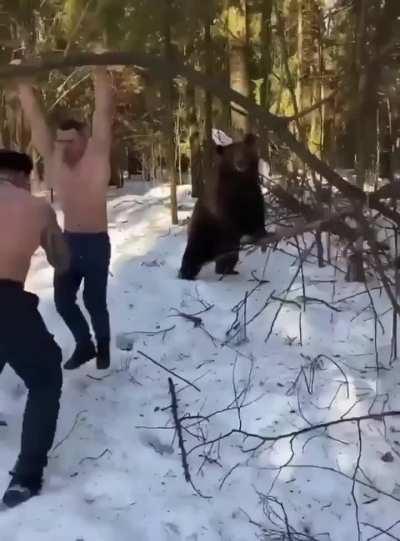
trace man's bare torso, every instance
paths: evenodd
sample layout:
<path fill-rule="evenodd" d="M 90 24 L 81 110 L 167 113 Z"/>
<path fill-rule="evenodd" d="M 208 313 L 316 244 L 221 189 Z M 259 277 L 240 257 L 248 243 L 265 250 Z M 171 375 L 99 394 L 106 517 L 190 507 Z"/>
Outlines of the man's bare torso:
<path fill-rule="evenodd" d="M 0 187 L 0 279 L 6 279 L 24 283 L 28 272 L 32 255 L 40 245 L 41 235 L 46 225 L 46 209 L 47 203 L 30 195 L 29 193 L 10 184 L 1 182 Z"/>
<path fill-rule="evenodd" d="M 64 215 L 64 229 L 69 232 L 86 233 L 93 233 L 106 232 L 108 228 L 107 219 L 107 206 L 106 202 L 108 186 L 111 173 L 108 156 L 102 157 L 95 152 L 90 140 L 88 146 L 81 160 L 72 169 L 64 162 L 61 149 L 56 149 L 50 159 L 51 161 L 49 171 L 59 197 Z"/>

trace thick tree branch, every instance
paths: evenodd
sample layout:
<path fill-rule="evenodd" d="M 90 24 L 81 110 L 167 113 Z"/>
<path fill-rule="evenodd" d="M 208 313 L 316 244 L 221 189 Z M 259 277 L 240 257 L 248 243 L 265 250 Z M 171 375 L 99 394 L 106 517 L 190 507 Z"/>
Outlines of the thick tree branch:
<path fill-rule="evenodd" d="M 272 436 L 263 436 L 260 434 L 252 433 L 237 429 L 233 429 L 226 433 L 212 440 L 206 441 L 199 444 L 192 448 L 188 453 L 188 455 L 197 449 L 229 437 L 235 434 L 240 434 L 247 438 L 253 438 L 260 441 L 256 448 L 257 449 L 268 442 L 276 442 L 285 439 L 295 438 L 299 436 L 316 430 L 323 429 L 342 424 L 354 422 L 359 423 L 366 420 L 374 420 L 381 421 L 388 417 L 400 417 L 400 411 L 390 411 L 377 414 L 372 414 L 356 417 L 342 418 L 327 422 L 309 426 L 299 430 Z M 253 447 L 251 451 L 255 450 Z"/>
<path fill-rule="evenodd" d="M 348 182 L 315 155 L 288 130 L 286 119 L 279 118 L 218 80 L 212 79 L 182 62 L 176 61 L 166 63 L 164 58 L 138 52 L 109 52 L 101 54 L 81 54 L 39 62 L 28 65 L 8 65 L 0 68 L 0 79 L 8 79 L 33 76 L 39 73 L 59 69 L 92 65 L 120 65 L 140 67 L 151 71 L 153 76 L 159 79 L 173 78 L 181 76 L 187 79 L 192 83 L 212 93 L 223 101 L 235 103 L 249 112 L 254 118 L 258 118 L 267 128 L 273 131 L 280 140 L 284 143 L 303 161 L 313 170 L 319 174 L 350 199 L 365 203 L 367 199 L 366 195 L 362 190 Z M 400 225 L 400 215 L 382 203 L 371 198 L 370 206 L 396 223 Z"/>

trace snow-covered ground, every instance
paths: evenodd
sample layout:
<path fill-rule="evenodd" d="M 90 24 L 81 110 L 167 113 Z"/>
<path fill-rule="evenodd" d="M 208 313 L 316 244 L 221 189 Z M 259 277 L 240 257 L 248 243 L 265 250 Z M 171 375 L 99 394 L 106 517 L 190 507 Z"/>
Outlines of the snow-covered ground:
<path fill-rule="evenodd" d="M 193 284 L 176 279 L 185 240 L 185 227 L 169 227 L 168 193 L 160 187 L 138 196 L 131 187 L 110 194 L 110 231 L 113 248 L 109 293 L 109 301 L 114 337 L 113 368 L 105 375 L 89 365 L 74 373 L 66 373 L 58 429 L 42 496 L 16 509 L 0 513 L 0 541 L 194 541 L 305 540 L 344 541 L 400 538 L 400 524 L 383 533 L 400 519 L 400 423 L 396 417 L 340 424 L 262 446 L 257 438 L 234 433 L 213 444 L 201 445 L 237 430 L 265 436 L 276 436 L 336 419 L 400 409 L 400 374 L 398 361 L 390 368 L 391 313 L 380 318 L 385 334 L 377 323 L 379 362 L 385 366 L 377 381 L 373 317 L 367 293 L 342 302 L 335 302 L 366 288 L 344 283 L 344 274 L 329 267 L 319 270 L 315 264 L 304 263 L 305 296 L 330 302 L 339 312 L 320 302 L 308 302 L 302 310 L 302 282 L 295 257 L 281 252 L 241 254 L 240 275 L 219 281 L 210 265 Z M 26 392 L 23 385 L 8 367 L 0 376 L 0 415 L 9 426 L 0 428 L 0 486 L 5 488 L 17 451 Z M 40 295 L 42 313 L 67 358 L 74 348 L 71 337 L 56 312 L 52 300 L 52 273 L 41 252 L 35 256 L 26 288 Z M 178 442 L 173 425 L 167 372 L 140 353 L 150 357 L 189 382 L 171 375 L 176 387 L 179 417 L 195 416 L 181 423 L 193 486 L 185 481 Z M 389 308 L 385 295 L 378 290 L 372 292 L 378 314 Z M 285 298 L 285 290 L 294 278 L 292 289 L 277 318 L 270 337 L 266 340 L 281 301 L 267 298 Z M 132 351 L 122 351 L 115 346 L 133 342 Z M 296 255 L 296 248 L 282 244 L 284 250 Z M 238 313 L 237 325 L 227 334 Z M 362 535 L 358 537 L 357 515 Z M 199 314 L 196 319 L 181 316 Z"/>

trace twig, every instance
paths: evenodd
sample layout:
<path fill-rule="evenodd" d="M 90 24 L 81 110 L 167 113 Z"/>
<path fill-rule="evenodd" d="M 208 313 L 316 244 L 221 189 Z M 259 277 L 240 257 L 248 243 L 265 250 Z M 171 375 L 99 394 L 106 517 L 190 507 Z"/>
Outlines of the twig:
<path fill-rule="evenodd" d="M 283 307 L 283 303 L 281 303 L 281 304 L 277 311 L 276 312 L 270 327 L 270 329 L 267 336 L 265 340 L 265 343 L 267 343 L 269 339 L 272 334 L 274 326 L 276 322 Z M 285 292 L 285 297 L 283 298 L 286 298 L 290 291 L 290 290 L 295 282 L 301 270 L 301 261 L 296 272 L 292 278 Z M 276 293 L 274 291 L 272 294 Z"/>
<path fill-rule="evenodd" d="M 70 437 L 78 423 L 80 419 L 80 416 L 87 412 L 87 410 L 83 410 L 79 412 L 78 412 L 76 416 L 73 424 L 70 430 L 65 437 L 61 440 L 53 447 L 52 452 L 53 453 Z"/>
<path fill-rule="evenodd" d="M 246 291 L 244 301 L 243 321 L 243 341 L 246 342 L 247 342 L 248 338 L 247 337 L 247 311 L 248 295 L 248 291 Z"/>
<path fill-rule="evenodd" d="M 258 493 L 261 499 L 264 500 L 264 504 L 267 508 L 271 506 L 271 503 L 274 503 L 279 506 L 283 514 L 283 519 L 279 514 L 275 512 L 274 513 L 275 516 L 284 523 L 286 532 L 286 536 L 288 541 L 293 541 L 292 530 L 290 526 L 288 516 L 285 509 L 284 505 L 276 497 L 270 496 L 266 496 L 262 494 Z"/>
<path fill-rule="evenodd" d="M 116 373 L 114 372 L 110 372 L 112 373 L 106 374 L 106 375 L 102 377 L 98 377 L 92 376 L 88 374 L 87 377 L 88 378 L 94 381 L 100 382 L 110 377 Z"/>
<path fill-rule="evenodd" d="M 336 300 L 335 303 L 336 304 L 352 299 L 358 296 L 368 294 L 368 292 L 369 291 L 365 290 L 342 298 Z M 369 290 L 370 292 L 378 290 L 381 291 L 382 291 L 382 287 L 380 286 L 372 288 Z"/>
<path fill-rule="evenodd" d="M 296 469 L 314 469 L 331 472 L 344 478 L 348 480 L 353 481 L 353 477 L 349 475 L 340 470 L 327 466 L 321 466 L 314 464 L 303 464 L 299 465 L 295 464 L 289 464 L 284 466 L 285 468 Z M 360 485 L 390 499 L 391 499 L 397 503 L 400 503 L 400 499 L 394 495 L 386 491 L 380 489 L 371 483 L 369 483 L 360 479 L 356 479 L 356 482 Z M 282 466 L 273 466 L 269 467 L 264 467 L 263 469 L 274 471 L 282 469 Z"/>
<path fill-rule="evenodd" d="M 400 541 L 400 538 L 395 536 L 390 533 L 390 530 L 397 526 L 400 522 L 400 521 L 396 521 L 393 525 L 386 529 L 380 528 L 374 525 L 372 525 L 366 522 L 363 522 L 362 524 L 379 532 L 366 540 L 368 541 L 372 541 L 376 539 L 382 535 L 385 535 L 397 541 Z"/>
<path fill-rule="evenodd" d="M 356 464 L 353 475 L 353 481 L 351 493 L 355 507 L 355 512 L 357 528 L 358 536 L 358 541 L 362 541 L 362 535 L 360 526 L 359 513 L 359 507 L 356 496 L 355 491 L 356 479 L 360 464 L 362 452 L 362 441 L 361 428 L 360 421 L 357 421 L 358 441 L 358 455 Z"/>
<path fill-rule="evenodd" d="M 271 298 L 272 300 L 280 302 L 284 304 L 294 305 L 296 307 L 301 310 L 301 305 L 295 301 L 290 299 L 286 299 L 279 297 L 275 296 L 271 296 Z"/>
<path fill-rule="evenodd" d="M 247 327 L 264 312 L 269 305 L 272 298 L 275 292 L 275 290 L 274 289 L 263 305 L 247 322 Z M 221 345 L 225 346 L 228 346 L 231 341 L 239 334 L 240 330 L 240 328 L 235 334 L 227 338 L 227 340 Z M 237 317 L 234 323 L 231 327 L 227 332 L 226 334 L 229 334 L 231 330 L 235 327 L 235 322 L 237 323 L 238 317 L 237 315 Z"/>
<path fill-rule="evenodd" d="M 165 336 L 166 334 L 167 333 L 175 329 L 176 325 L 171 326 L 171 327 L 154 331 L 134 331 L 123 333 L 122 334 L 122 335 L 127 336 L 132 335 L 139 334 L 152 337 L 161 334 Z"/>
<path fill-rule="evenodd" d="M 308 296 L 303 299 L 305 303 L 310 302 L 314 302 L 323 304 L 328 307 L 328 308 L 337 312 L 339 312 L 343 311 L 339 309 L 330 304 L 326 301 L 322 299 L 312 297 L 308 297 Z"/>
<path fill-rule="evenodd" d="M 175 315 L 167 316 L 170 317 L 181 317 L 193 323 L 193 324 L 195 328 L 200 327 L 201 327 L 203 323 L 202 318 L 198 317 L 197 315 L 184 313 L 175 308 L 171 308 L 172 311 L 173 309 L 176 313 Z"/>
<path fill-rule="evenodd" d="M 142 351 L 138 351 L 138 355 L 139 354 L 147 359 L 153 363 L 160 368 L 164 370 L 178 379 L 179 379 L 184 382 L 188 385 L 192 387 L 199 392 L 201 392 L 201 390 L 195 385 L 189 381 L 182 377 L 178 375 L 173 371 L 167 368 L 155 360 L 150 357 Z"/>
<path fill-rule="evenodd" d="M 228 478 L 233 472 L 236 469 L 241 465 L 240 461 L 239 463 L 235 464 L 225 475 L 222 480 L 219 486 L 219 490 L 222 490 L 223 486 Z"/>
<path fill-rule="evenodd" d="M 186 482 L 191 483 L 191 478 L 187 458 L 187 454 L 184 446 L 184 442 L 182 434 L 182 427 L 178 416 L 177 401 L 174 384 L 171 378 L 168 378 L 169 390 L 171 395 L 172 407 L 172 412 L 174 420 L 175 426 L 178 436 L 178 442 L 181 453 L 182 464 L 185 478 Z"/>
<path fill-rule="evenodd" d="M 86 461 L 95 461 L 100 459 L 107 454 L 111 454 L 111 450 L 107 448 L 98 456 L 96 457 L 86 457 L 82 458 L 79 462 L 79 465 L 83 464 Z"/>
<path fill-rule="evenodd" d="M 400 417 L 400 411 L 390 411 L 377 414 L 373 414 L 355 417 L 345 418 L 346 419 L 340 418 L 335 420 L 306 427 L 299 430 L 274 436 L 263 436 L 259 434 L 247 432 L 242 430 L 233 429 L 221 436 L 210 441 L 196 445 L 195 447 L 190 450 L 188 454 L 192 453 L 196 449 L 212 443 L 221 439 L 225 439 L 235 434 L 240 434 L 248 438 L 253 438 L 261 441 L 257 448 L 245 450 L 249 452 L 256 450 L 267 442 L 275 442 L 290 438 L 297 437 L 315 430 L 324 429 L 346 423 L 359 422 L 367 420 L 373 420 L 382 421 L 388 417 Z"/>
<path fill-rule="evenodd" d="M 378 345 L 377 328 L 378 321 L 381 327 L 382 334 L 385 334 L 385 331 L 383 325 L 378 316 L 372 296 L 370 292 L 366 282 L 366 286 L 374 317 L 374 340 L 375 360 L 376 374 L 375 389 L 376 395 L 378 394 L 379 374 L 380 370 L 379 359 Z M 395 315 L 395 310 L 394 313 Z"/>
<path fill-rule="evenodd" d="M 306 291 L 304 274 L 304 270 L 303 261 L 301 257 L 301 251 L 299 241 L 297 236 L 295 239 L 295 241 L 298 252 L 300 264 L 301 274 L 301 278 L 303 297 L 303 310 L 305 313 L 306 309 Z"/>

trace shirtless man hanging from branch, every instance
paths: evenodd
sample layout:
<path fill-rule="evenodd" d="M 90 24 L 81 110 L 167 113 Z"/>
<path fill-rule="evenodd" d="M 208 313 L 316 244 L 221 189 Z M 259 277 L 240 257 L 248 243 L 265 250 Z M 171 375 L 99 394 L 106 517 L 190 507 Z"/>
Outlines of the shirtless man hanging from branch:
<path fill-rule="evenodd" d="M 98 67 L 93 70 L 95 101 L 91 135 L 88 125 L 71 118 L 59 123 L 54 137 L 47 123 L 31 83 L 24 81 L 18 81 L 18 94 L 24 112 L 30 124 L 33 144 L 44 159 L 46 177 L 53 182 L 64 214 L 64 234 L 72 255 L 71 270 L 62 274 L 55 271 L 54 284 L 55 305 L 75 339 L 76 347 L 72 357 L 65 363 L 64 368 L 72 370 L 97 357 L 97 369 L 107 369 L 110 365 L 110 326 L 107 305 L 107 286 L 111 248 L 108 233 L 106 197 L 111 174 L 110 160 L 113 114 L 113 92 L 110 77 L 106 68 Z M 90 316 L 97 344 L 96 348 L 91 336 L 89 326 L 77 303 L 77 293 L 83 280 L 84 284 L 83 299 Z"/>

